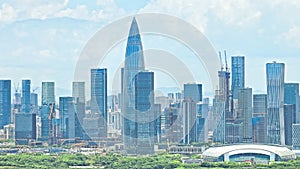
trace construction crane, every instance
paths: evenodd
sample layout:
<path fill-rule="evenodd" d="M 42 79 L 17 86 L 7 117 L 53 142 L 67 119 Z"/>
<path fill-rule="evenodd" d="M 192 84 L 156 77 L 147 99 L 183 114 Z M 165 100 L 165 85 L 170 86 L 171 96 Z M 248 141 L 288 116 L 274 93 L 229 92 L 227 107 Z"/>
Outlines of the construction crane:
<path fill-rule="evenodd" d="M 224 68 L 223 67 L 222 59 L 220 50 L 219 52 L 219 57 L 221 66 L 221 70 L 222 72 Z"/>
<path fill-rule="evenodd" d="M 225 70 L 228 71 L 227 58 L 226 50 L 224 50 L 225 60 Z"/>
<path fill-rule="evenodd" d="M 48 127 L 49 133 L 48 138 L 49 136 L 49 143 L 52 144 L 53 144 L 55 140 L 54 141 L 55 135 L 55 130 L 53 122 L 53 120 L 55 117 L 54 113 L 53 112 L 54 107 L 55 103 L 53 102 L 50 107 L 50 109 L 48 117 Z"/>

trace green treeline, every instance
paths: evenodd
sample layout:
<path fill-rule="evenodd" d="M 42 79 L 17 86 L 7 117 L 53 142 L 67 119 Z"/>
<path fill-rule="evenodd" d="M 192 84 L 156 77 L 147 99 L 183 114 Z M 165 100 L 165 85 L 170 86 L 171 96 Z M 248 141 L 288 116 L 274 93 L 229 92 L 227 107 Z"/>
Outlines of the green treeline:
<path fill-rule="evenodd" d="M 149 156 L 126 156 L 119 154 L 115 154 L 111 153 L 106 155 L 92 155 L 86 156 L 82 154 L 63 154 L 57 155 L 35 154 L 22 154 L 4 155 L 4 154 L 0 156 L 0 168 L 37 168 L 41 169 L 56 168 L 58 169 L 63 168 L 69 168 L 69 166 L 92 166 L 100 168 L 130 169 L 172 169 L 176 168 L 180 169 L 189 168 L 256 168 L 274 168 L 296 169 L 300 168 L 300 159 L 288 162 L 277 162 L 269 165 L 265 165 L 259 164 L 252 166 L 248 163 L 211 163 L 205 162 L 201 164 L 183 164 L 181 161 L 182 155 L 176 155 L 164 154 Z"/>

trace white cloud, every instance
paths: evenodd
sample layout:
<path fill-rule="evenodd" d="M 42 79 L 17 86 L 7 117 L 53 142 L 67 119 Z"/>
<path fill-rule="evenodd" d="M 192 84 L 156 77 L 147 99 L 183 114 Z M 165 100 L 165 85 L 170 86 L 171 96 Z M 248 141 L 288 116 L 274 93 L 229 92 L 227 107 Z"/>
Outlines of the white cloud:
<path fill-rule="evenodd" d="M 288 31 L 281 34 L 276 42 L 276 43 L 280 45 L 285 44 L 289 44 L 290 46 L 299 47 L 300 47 L 300 27 L 298 26 L 292 26 Z"/>
<path fill-rule="evenodd" d="M 0 9 L 0 22 L 2 21 L 6 22 L 7 21 L 13 21 L 11 20 L 15 19 L 16 15 L 14 8 L 10 5 L 6 3 L 3 3 Z"/>
<path fill-rule="evenodd" d="M 214 15 L 226 24 L 230 25 L 234 25 L 242 27 L 245 27 L 252 24 L 260 18 L 262 14 L 262 12 L 258 10 L 254 2 L 253 1 L 243 0 L 214 0 L 213 2 L 212 0 L 211 10 Z"/>
<path fill-rule="evenodd" d="M 205 31 L 207 24 L 207 19 L 205 15 L 206 14 L 208 10 L 207 6 L 209 5 L 209 1 L 204 1 L 184 0 L 175 0 L 177 1 L 169 0 L 163 0 L 165 1 L 157 0 L 153 0 L 148 3 L 145 7 L 140 10 L 141 13 L 146 12 L 158 12 L 167 14 L 174 15 L 183 19 L 186 20 L 191 23 L 203 32 Z"/>
<path fill-rule="evenodd" d="M 177 16 L 184 19 L 193 24 L 199 29 L 204 32 L 207 27 L 208 19 L 212 19 L 207 15 L 211 14 L 210 15 L 217 18 L 226 24 L 234 25 L 236 26 L 245 27 L 251 24 L 260 19 L 262 13 L 256 7 L 256 5 L 247 0 L 214 0 L 206 1 L 202 0 L 198 1 L 192 0 L 175 0 L 177 1 L 169 0 L 151 0 L 145 7 L 140 10 L 140 12 L 160 12 Z"/>

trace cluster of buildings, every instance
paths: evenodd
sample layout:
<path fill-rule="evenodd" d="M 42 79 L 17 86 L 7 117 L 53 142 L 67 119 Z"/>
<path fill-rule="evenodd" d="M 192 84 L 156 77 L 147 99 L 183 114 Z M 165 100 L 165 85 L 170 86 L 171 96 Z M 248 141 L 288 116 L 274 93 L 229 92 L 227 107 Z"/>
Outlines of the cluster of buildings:
<path fill-rule="evenodd" d="M 98 146 L 114 145 L 117 150 L 123 150 L 129 154 L 154 154 L 154 145 L 165 144 L 180 144 L 191 145 L 200 143 L 217 142 L 224 144 L 248 143 L 288 145 L 296 149 L 300 148 L 300 140 L 299 87 L 299 83 L 285 83 L 284 78 L 285 64 L 273 62 L 266 65 L 267 88 L 267 94 L 253 94 L 251 88 L 245 87 L 245 56 L 231 56 L 231 73 L 227 67 L 217 72 L 219 77 L 219 85 L 211 104 L 208 98 L 203 98 L 202 91 L 202 85 L 194 82 L 184 84 L 182 92 L 170 93 L 166 96 L 154 96 L 154 73 L 145 68 L 142 42 L 137 23 L 134 17 L 131 25 L 127 42 L 124 66 L 121 70 L 121 92 L 116 95 L 107 95 L 107 82 L 108 70 L 104 68 L 90 69 L 90 100 L 86 99 L 85 82 L 72 82 L 72 96 L 60 97 L 57 104 L 55 93 L 55 82 L 42 82 L 41 100 L 38 104 L 38 96 L 32 89 L 30 80 L 22 80 L 22 92 L 16 90 L 12 100 L 11 80 L 0 80 L 0 126 L 2 139 L 15 139 L 17 144 L 36 144 L 40 142 L 50 145 L 56 144 L 75 143 L 84 141 L 91 142 Z"/>
<path fill-rule="evenodd" d="M 214 130 L 213 140 L 216 142 L 231 144 L 236 143 L 254 143 L 284 145 L 293 147 L 295 149 L 299 149 L 299 137 L 298 133 L 299 127 L 299 83 L 286 83 L 284 79 L 285 71 L 285 63 L 266 63 L 267 94 L 252 94 L 252 88 L 245 87 L 245 58 L 242 56 L 232 56 L 231 75 L 232 75 L 231 84 L 231 90 L 229 90 L 230 73 L 227 69 L 219 71 L 219 90 L 217 90 L 213 103 L 213 118 L 217 123 L 216 127 Z"/>

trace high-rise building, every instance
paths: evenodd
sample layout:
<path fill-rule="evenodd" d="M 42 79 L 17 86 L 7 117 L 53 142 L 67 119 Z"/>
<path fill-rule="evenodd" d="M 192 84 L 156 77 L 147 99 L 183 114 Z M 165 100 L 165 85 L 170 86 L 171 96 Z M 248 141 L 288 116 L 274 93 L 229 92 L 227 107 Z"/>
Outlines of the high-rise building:
<path fill-rule="evenodd" d="M 76 123 L 75 121 L 76 117 L 74 99 L 73 97 L 59 97 L 59 107 L 60 125 L 60 134 L 62 138 L 67 139 L 75 139 L 75 134 L 76 128 L 75 129 Z"/>
<path fill-rule="evenodd" d="M 220 70 L 222 71 L 218 71 L 219 81 L 219 85 L 218 96 L 220 99 L 220 100 L 224 101 L 225 105 L 225 117 L 226 119 L 230 119 L 233 118 L 232 112 L 230 112 L 229 107 L 229 85 L 230 73 L 227 71 L 226 71 Z"/>
<path fill-rule="evenodd" d="M 194 102 L 198 102 L 202 101 L 202 84 L 184 84 L 184 99 L 187 100 L 193 100 Z"/>
<path fill-rule="evenodd" d="M 124 116 L 123 125 L 124 131 L 123 129 L 124 144 L 126 152 L 130 154 L 152 154 L 154 151 L 153 138 L 154 134 L 153 109 L 151 105 L 154 107 L 153 84 L 154 86 L 153 77 L 154 77 L 153 72 L 145 72 L 143 49 L 140 35 L 137 23 L 135 18 L 133 18 L 128 36 L 126 49 L 124 69 L 122 76 L 122 110 Z"/>
<path fill-rule="evenodd" d="M 0 128 L 3 129 L 3 127 L 11 122 L 11 80 L 0 80 Z"/>
<path fill-rule="evenodd" d="M 230 103 L 229 96 L 229 86 L 230 72 L 228 72 L 228 69 L 224 70 L 223 71 L 223 67 L 222 70 L 218 71 L 219 83 L 219 88 L 216 92 L 215 98 L 213 104 L 214 102 L 214 108 L 215 122 L 217 127 L 214 132 L 214 140 L 221 143 L 230 142 L 230 138 L 233 134 L 231 128 L 232 121 L 233 119 L 233 115 L 231 111 L 229 109 L 229 101 Z"/>
<path fill-rule="evenodd" d="M 213 104 L 213 123 L 215 123 L 216 124 L 212 125 L 217 127 L 212 130 L 214 130 L 213 135 L 213 140 L 216 142 L 222 142 L 220 143 L 230 142 L 231 135 L 233 135 L 232 131 L 231 130 L 231 126 L 233 118 L 233 114 L 232 113 L 229 109 L 229 86 L 230 72 L 229 74 L 227 67 L 225 71 L 224 72 L 223 67 L 219 72 L 218 70 L 219 83 L 218 90 L 216 90 L 215 99 L 214 97 Z"/>
<path fill-rule="evenodd" d="M 268 63 L 266 64 L 267 86 L 267 93 L 268 97 L 267 104 L 268 110 L 267 112 L 268 116 L 267 131 L 268 139 L 268 143 L 273 144 L 280 144 L 285 145 L 284 123 L 284 111 L 283 107 L 284 101 L 284 71 L 285 67 L 284 63 L 278 63 L 274 62 L 272 63 Z"/>
<path fill-rule="evenodd" d="M 294 104 L 295 106 L 295 110 L 296 114 L 295 121 L 296 123 L 300 123 L 299 105 L 299 83 L 285 83 L 284 86 L 284 104 Z"/>
<path fill-rule="evenodd" d="M 293 149 L 300 150 L 300 124 L 292 124 L 292 145 Z"/>
<path fill-rule="evenodd" d="M 85 115 L 85 82 L 73 82 L 72 87 L 72 97 L 74 97 L 75 105 L 75 110 L 77 113 L 77 114 L 80 124 L 83 124 L 83 120 Z"/>
<path fill-rule="evenodd" d="M 31 96 L 31 90 L 30 92 L 31 88 L 30 90 L 31 81 L 29 80 L 22 80 L 22 103 L 21 101 L 22 107 L 22 112 L 27 113 L 29 113 L 31 110 L 30 100 Z"/>
<path fill-rule="evenodd" d="M 170 103 L 168 107 L 164 109 L 164 114 L 162 117 L 162 129 L 164 134 L 162 135 L 162 139 L 165 141 L 174 143 L 178 143 L 182 138 L 182 116 L 179 115 L 182 113 L 179 113 L 180 103 Z"/>
<path fill-rule="evenodd" d="M 38 109 L 38 94 L 36 93 L 31 93 L 30 96 L 30 105 L 34 113 L 37 113 Z"/>
<path fill-rule="evenodd" d="M 28 145 L 29 141 L 35 141 L 36 137 L 36 114 L 34 113 L 16 113 L 15 116 L 15 135 L 16 143 L 19 144 Z"/>
<path fill-rule="evenodd" d="M 46 105 L 42 105 L 40 109 L 41 117 L 41 139 L 44 140 L 48 140 L 49 134 L 49 122 L 48 118 L 50 113 L 50 106 Z"/>
<path fill-rule="evenodd" d="M 41 108 L 41 139 L 44 140 L 49 140 L 49 143 L 53 144 L 52 143 L 53 136 L 49 135 L 49 134 L 54 132 L 54 130 L 52 126 L 54 126 L 54 121 L 53 119 L 49 119 L 51 113 L 52 114 L 53 114 L 55 110 L 55 83 L 53 82 L 42 82 L 42 98 L 41 103 L 42 107 Z"/>
<path fill-rule="evenodd" d="M 204 126 L 205 118 L 206 117 L 202 116 L 202 84 L 184 84 L 184 101 L 186 101 L 187 107 L 189 106 L 188 103 L 188 101 L 192 101 L 195 106 L 196 110 L 196 117 L 193 117 L 194 113 L 192 112 L 187 113 L 190 115 L 191 115 L 190 119 L 194 120 L 193 125 L 193 127 L 191 128 L 187 126 L 184 126 L 185 129 L 190 128 L 191 131 L 190 132 L 188 137 L 188 141 L 187 139 L 185 139 L 185 143 L 195 142 L 199 142 L 201 140 L 205 140 L 200 137 L 203 137 Z M 185 132 L 188 132 L 184 130 L 182 130 Z M 186 123 L 184 122 L 184 124 L 188 124 Z M 184 103 L 183 106 L 185 106 Z"/>
<path fill-rule="evenodd" d="M 55 103 L 55 83 L 53 82 L 42 82 L 42 105 L 52 105 L 50 104 Z"/>
<path fill-rule="evenodd" d="M 136 123 L 137 131 L 136 129 L 137 142 L 137 146 L 136 153 L 139 154 L 153 154 L 154 152 L 154 141 L 156 136 L 155 135 L 155 121 L 156 119 L 154 111 L 155 110 L 154 105 L 154 73 L 152 72 L 140 72 L 136 75 L 135 80 L 135 94 L 136 98 L 135 102 L 136 110 L 136 115 L 137 119 Z"/>
<path fill-rule="evenodd" d="M 245 60 L 244 56 L 232 56 L 231 61 L 232 68 L 231 66 L 232 73 L 232 81 L 231 85 L 232 85 L 231 89 L 232 91 L 233 99 L 238 99 L 238 91 L 239 89 L 243 89 L 245 86 Z"/>
<path fill-rule="evenodd" d="M 256 143 L 267 143 L 267 94 L 254 94 L 253 97 L 253 115 L 252 113 L 253 121 L 253 142 Z"/>
<path fill-rule="evenodd" d="M 236 121 L 241 121 L 242 123 L 242 131 L 241 135 L 243 140 L 243 142 L 252 142 L 252 89 L 250 88 L 245 88 L 243 89 L 239 89 L 238 94 L 238 112 L 237 114 Z"/>
<path fill-rule="evenodd" d="M 296 105 L 294 104 L 285 104 L 284 107 L 284 127 L 285 141 L 285 145 L 292 146 L 292 124 L 295 124 L 296 112 Z"/>
<path fill-rule="evenodd" d="M 207 142 L 207 130 L 208 126 L 207 123 L 209 108 L 209 100 L 208 102 L 206 97 L 204 101 L 203 99 L 203 102 L 198 102 L 197 105 L 197 113 L 198 111 L 197 118 L 197 123 L 196 121 L 197 127 L 197 137 L 196 141 L 202 143 Z"/>
<path fill-rule="evenodd" d="M 91 114 L 96 117 L 97 115 L 99 118 L 99 137 L 102 138 L 106 138 L 107 136 L 107 69 L 105 68 L 103 69 L 91 69 Z"/>
<path fill-rule="evenodd" d="M 182 106 L 183 122 L 183 143 L 186 144 L 190 144 L 197 141 L 197 113 L 196 102 L 192 101 L 194 100 L 187 99 L 182 102 Z"/>

